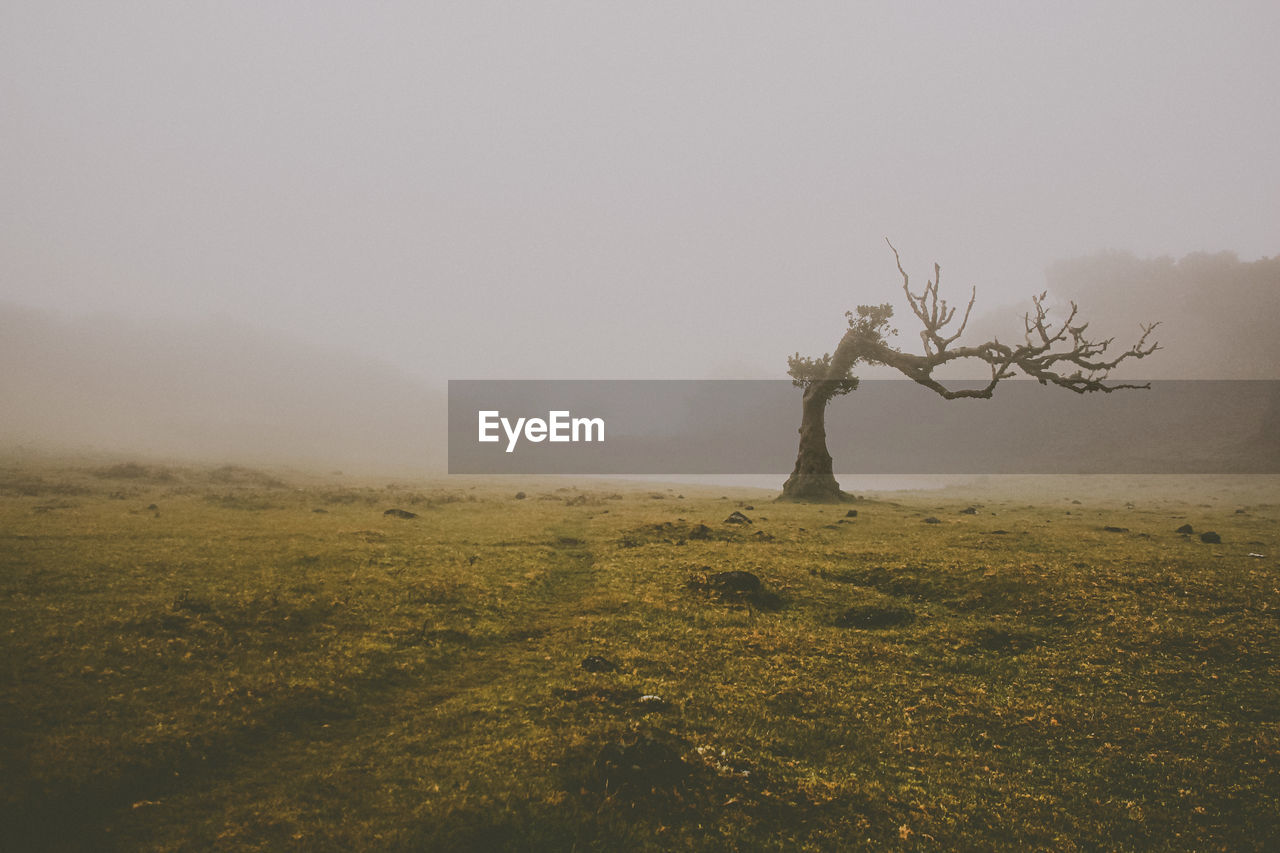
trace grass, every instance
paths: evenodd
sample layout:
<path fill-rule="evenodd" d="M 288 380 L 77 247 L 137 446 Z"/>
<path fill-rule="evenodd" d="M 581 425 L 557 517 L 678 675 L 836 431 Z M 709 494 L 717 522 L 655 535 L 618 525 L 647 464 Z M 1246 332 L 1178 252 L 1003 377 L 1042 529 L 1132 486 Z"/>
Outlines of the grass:
<path fill-rule="evenodd" d="M 0 471 L 0 846 L 12 849 L 276 850 L 727 849 L 1269 849 L 1280 837 L 1280 606 L 1276 564 L 1280 490 L 1190 479 L 1172 496 L 1149 483 L 1022 495 L 943 490 L 828 507 L 773 504 L 760 492 L 464 481 L 385 486 L 231 468 L 5 462 Z M 1221 533 L 1221 545 L 1173 532 L 1184 523 Z M 725 572 L 751 572 L 760 587 L 724 588 Z M 383 515 L 391 507 L 418 513 L 412 520 Z M 723 523 L 737 509 L 753 523 Z"/>

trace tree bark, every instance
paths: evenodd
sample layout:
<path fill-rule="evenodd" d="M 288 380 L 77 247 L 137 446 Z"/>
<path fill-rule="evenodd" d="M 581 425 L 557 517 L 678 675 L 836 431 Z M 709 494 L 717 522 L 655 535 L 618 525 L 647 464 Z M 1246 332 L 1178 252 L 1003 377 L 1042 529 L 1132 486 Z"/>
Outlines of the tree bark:
<path fill-rule="evenodd" d="M 818 381 L 806 388 L 803 395 L 799 448 L 794 470 L 784 485 L 781 499 L 790 501 L 835 503 L 847 499 L 833 475 L 832 460 L 826 445 L 825 418 L 826 408 L 831 399 L 834 383 Z"/>

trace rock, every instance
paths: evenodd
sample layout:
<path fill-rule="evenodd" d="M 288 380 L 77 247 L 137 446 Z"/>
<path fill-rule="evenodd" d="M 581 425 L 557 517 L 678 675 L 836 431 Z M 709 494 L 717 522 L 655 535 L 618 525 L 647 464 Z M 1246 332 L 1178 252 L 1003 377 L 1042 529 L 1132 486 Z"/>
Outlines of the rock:
<path fill-rule="evenodd" d="M 526 493 L 522 491 L 518 491 L 514 496 L 514 500 L 523 500 L 527 497 Z"/>
<path fill-rule="evenodd" d="M 770 541 L 774 540 L 774 536 L 762 530 L 758 530 L 754 535 L 754 537 L 762 541 Z"/>
<path fill-rule="evenodd" d="M 940 519 L 931 516 L 924 519 L 922 523 L 931 524 L 938 524 L 942 523 Z"/>
<path fill-rule="evenodd" d="M 1194 533 L 1193 527 L 1189 524 L 1184 524 L 1178 528 L 1175 532 L 1181 534 L 1185 534 L 1189 535 Z"/>
<path fill-rule="evenodd" d="M 1106 532 L 1120 533 L 1124 533 L 1129 532 L 1129 529 L 1124 527 L 1110 526 L 1104 526 L 1103 529 Z"/>
<path fill-rule="evenodd" d="M 1220 544 L 1222 540 L 1218 533 L 1212 531 L 1208 531 L 1201 534 L 1200 538 L 1202 542 L 1210 544 Z"/>
<path fill-rule="evenodd" d="M 845 516 L 847 518 L 855 518 L 859 515 L 857 510 L 848 510 Z"/>
<path fill-rule="evenodd" d="M 748 511 L 754 511 L 755 507 L 752 505 L 747 505 L 743 508 Z"/>
<path fill-rule="evenodd" d="M 882 629 L 907 624 L 914 619 L 914 614 L 905 608 L 889 605 L 860 605 L 848 609 L 834 620 L 835 627 L 866 629 Z"/>
<path fill-rule="evenodd" d="M 1009 531 L 1000 529 L 990 531 L 990 535 L 1009 535 Z"/>
<path fill-rule="evenodd" d="M 960 514 L 971 515 L 977 515 L 977 507 L 969 506 L 964 509 L 960 510 Z"/>
<path fill-rule="evenodd" d="M 708 576 L 708 584 L 721 592 L 738 593 L 755 593 L 760 591 L 762 587 L 761 581 L 757 576 L 750 572 L 738 570 L 716 573 Z"/>
<path fill-rule="evenodd" d="M 703 566 L 703 574 L 696 575 L 689 579 L 686 585 L 690 590 L 708 593 L 721 602 L 728 604 L 746 605 L 763 611 L 774 612 L 782 609 L 786 602 L 776 593 L 765 589 L 759 577 L 750 572 L 738 570 L 715 573 L 710 573 L 710 567 Z"/>
<path fill-rule="evenodd" d="M 314 508 L 311 512 L 318 514 L 327 514 L 329 510 L 322 508 Z"/>
<path fill-rule="evenodd" d="M 383 516 L 387 516 L 404 519 L 412 519 L 420 517 L 417 514 L 409 511 L 397 508 L 393 508 L 385 511 Z"/>
<path fill-rule="evenodd" d="M 583 670 L 596 673 L 615 672 L 618 668 L 615 663 L 601 656 L 595 655 L 589 655 L 581 661 L 580 666 Z"/>
<path fill-rule="evenodd" d="M 730 524 L 752 524 L 753 522 L 741 512 L 735 510 L 735 511 L 726 518 L 723 523 Z"/>
<path fill-rule="evenodd" d="M 147 510 L 152 511 L 157 511 L 159 508 L 157 504 L 153 503 L 146 507 Z"/>

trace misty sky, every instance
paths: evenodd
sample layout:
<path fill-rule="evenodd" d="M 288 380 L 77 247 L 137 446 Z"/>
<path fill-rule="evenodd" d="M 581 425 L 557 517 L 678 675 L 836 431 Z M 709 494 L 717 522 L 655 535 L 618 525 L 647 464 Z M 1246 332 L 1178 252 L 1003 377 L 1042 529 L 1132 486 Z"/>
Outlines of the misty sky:
<path fill-rule="evenodd" d="M 977 283 L 980 305 L 994 310 L 1042 288 L 1049 263 L 1114 247 L 1147 256 L 1230 250 L 1246 261 L 1280 252 L 1280 113 L 1275 109 L 1280 3 L 1219 3 L 451 3 L 72 3 L 5 1 L 0 20 L 0 300 L 63 312 L 124 314 L 148 322 L 217 317 L 393 363 L 420 378 L 726 377 L 782 376 L 787 353 L 834 348 L 849 307 L 896 298 L 899 282 L 883 237 L 894 239 L 910 271 L 923 277 L 936 259 L 956 294 Z"/>

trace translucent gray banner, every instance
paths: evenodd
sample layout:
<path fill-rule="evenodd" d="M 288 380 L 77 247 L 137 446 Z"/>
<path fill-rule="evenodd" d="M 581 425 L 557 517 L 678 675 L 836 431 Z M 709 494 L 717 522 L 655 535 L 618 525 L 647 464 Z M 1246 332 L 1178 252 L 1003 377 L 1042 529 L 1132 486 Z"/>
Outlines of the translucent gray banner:
<path fill-rule="evenodd" d="M 1147 389 L 1080 395 L 1032 381 L 1006 381 L 989 400 L 945 400 L 909 380 L 867 380 L 854 393 L 835 399 L 827 409 L 828 446 L 838 472 L 856 474 L 1045 474 L 1280 473 L 1280 381 L 1159 381 Z M 802 392 L 784 380 L 453 380 L 449 382 L 449 472 L 455 474 L 533 474 L 786 475 L 795 463 Z"/>

